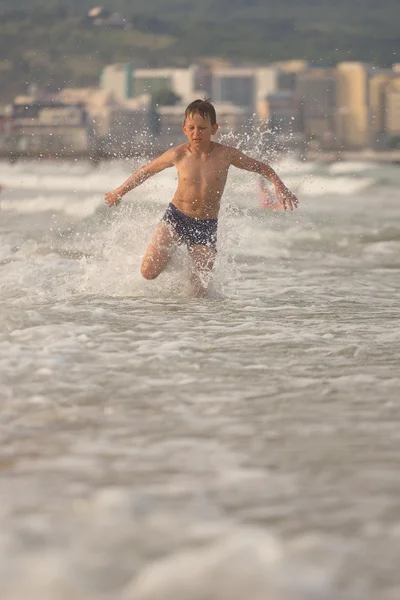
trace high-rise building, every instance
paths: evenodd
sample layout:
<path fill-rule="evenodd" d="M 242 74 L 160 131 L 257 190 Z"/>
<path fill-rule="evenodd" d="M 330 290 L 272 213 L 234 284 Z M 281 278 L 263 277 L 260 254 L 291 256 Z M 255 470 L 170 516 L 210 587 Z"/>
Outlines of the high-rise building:
<path fill-rule="evenodd" d="M 308 62 L 304 59 L 294 59 L 290 60 L 274 62 L 270 65 L 278 69 L 278 81 L 277 86 L 279 91 L 290 92 L 294 93 L 296 89 L 298 77 L 308 69 Z"/>
<path fill-rule="evenodd" d="M 315 139 L 324 146 L 332 146 L 335 130 L 336 88 L 336 77 L 333 69 L 327 68 L 310 68 L 298 74 L 297 79 L 295 95 L 299 112 L 300 126 L 307 139 Z"/>
<path fill-rule="evenodd" d="M 399 138 L 400 143 L 400 69 L 398 76 L 393 77 L 386 87 L 385 92 L 385 132 L 389 139 L 389 144 L 391 138 Z"/>
<path fill-rule="evenodd" d="M 364 148 L 369 146 L 371 137 L 369 111 L 369 78 L 371 71 L 371 67 L 367 64 L 359 62 L 340 62 L 336 67 L 337 90 L 336 99 L 336 134 L 339 146 L 356 149 Z"/>
<path fill-rule="evenodd" d="M 198 96 L 204 95 L 205 91 L 196 89 L 200 82 L 199 67 L 196 65 L 192 65 L 187 68 L 157 68 L 153 69 L 141 68 L 135 68 L 133 64 L 127 63 L 109 65 L 102 71 L 100 87 L 106 90 L 112 91 L 117 99 L 121 100 L 125 100 L 147 94 L 151 95 L 163 91 L 168 91 L 172 92 L 178 96 L 184 104 L 188 104 Z"/>
<path fill-rule="evenodd" d="M 255 113 L 259 102 L 269 95 L 277 90 L 277 80 L 278 72 L 275 67 L 218 67 L 213 70 L 212 77 L 212 99 L 218 103 L 229 103 L 235 106 L 244 107 Z"/>
<path fill-rule="evenodd" d="M 386 145 L 386 134 L 385 130 L 386 124 L 386 89 L 394 74 L 392 70 L 388 69 L 376 69 L 369 82 L 369 103 L 370 133 L 371 137 L 370 142 L 372 147 L 379 148 Z"/>
<path fill-rule="evenodd" d="M 116 99 L 122 101 L 133 97 L 132 89 L 133 83 L 133 74 L 134 66 L 130 63 L 119 63 L 109 65 L 104 68 L 101 74 L 100 81 L 100 88 L 108 92 L 112 92 Z"/>

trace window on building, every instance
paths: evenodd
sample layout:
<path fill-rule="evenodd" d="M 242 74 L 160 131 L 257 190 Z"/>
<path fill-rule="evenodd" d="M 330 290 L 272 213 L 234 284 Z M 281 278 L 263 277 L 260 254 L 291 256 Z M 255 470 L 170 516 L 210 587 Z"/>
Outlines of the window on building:
<path fill-rule="evenodd" d="M 33 105 L 14 105 L 12 114 L 13 118 L 18 119 L 35 119 L 38 117 L 40 110 L 40 106 L 31 104 Z"/>
<path fill-rule="evenodd" d="M 280 72 L 278 75 L 278 89 L 281 90 L 294 91 L 294 90 L 296 86 L 296 79 L 297 75 L 296 73 L 288 72 Z"/>
<path fill-rule="evenodd" d="M 239 77 L 220 77 L 220 102 L 228 102 L 238 106 L 253 106 L 254 100 L 254 78 L 251 76 L 243 76 Z"/>

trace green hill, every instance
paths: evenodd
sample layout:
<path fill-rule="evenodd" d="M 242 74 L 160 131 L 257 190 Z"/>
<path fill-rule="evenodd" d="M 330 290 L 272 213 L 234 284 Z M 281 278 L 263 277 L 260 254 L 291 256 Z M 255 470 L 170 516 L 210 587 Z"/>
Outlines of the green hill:
<path fill-rule="evenodd" d="M 342 60 L 363 60 L 387 67 L 400 59 L 400 5 L 399 0 L 385 0 L 384 10 L 376 0 L 308 0 L 203 0 L 197 3 L 187 0 L 168 1 L 164 0 L 114 0 L 103 6 L 126 17 L 130 30 L 93 28 L 84 23 L 84 16 L 94 3 L 87 0 L 14 0 L 0 0 L 0 101 L 4 102 L 26 89 L 27 83 L 35 83 L 53 90 L 68 85 L 76 86 L 95 84 L 103 66 L 112 62 L 131 61 L 140 66 L 185 65 L 201 57 L 220 56 L 238 63 L 249 61 L 262 63 L 293 58 L 305 58 L 316 64 L 333 64 Z"/>

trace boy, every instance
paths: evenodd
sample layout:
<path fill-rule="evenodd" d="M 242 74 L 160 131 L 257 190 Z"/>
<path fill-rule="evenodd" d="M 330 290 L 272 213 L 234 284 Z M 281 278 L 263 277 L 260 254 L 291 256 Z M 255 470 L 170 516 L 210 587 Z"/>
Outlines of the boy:
<path fill-rule="evenodd" d="M 192 272 L 190 282 L 193 296 L 205 296 L 210 275 L 216 255 L 217 229 L 220 204 L 230 166 L 257 173 L 270 180 L 275 187 L 276 195 L 283 208 L 292 210 L 298 206 L 298 200 L 288 189 L 270 166 L 247 156 L 237 149 L 214 142 L 210 139 L 217 132 L 218 126 L 214 107 L 209 100 L 194 100 L 187 108 L 182 128 L 188 142 L 168 150 L 160 156 L 137 170 L 116 190 L 105 194 L 105 203 L 109 206 L 118 205 L 124 195 L 157 173 L 169 167 L 175 166 L 178 172 L 178 186 L 175 194 L 153 236 L 142 260 L 141 273 L 146 279 L 154 279 L 166 268 L 176 244 L 186 243 L 192 262 Z"/>

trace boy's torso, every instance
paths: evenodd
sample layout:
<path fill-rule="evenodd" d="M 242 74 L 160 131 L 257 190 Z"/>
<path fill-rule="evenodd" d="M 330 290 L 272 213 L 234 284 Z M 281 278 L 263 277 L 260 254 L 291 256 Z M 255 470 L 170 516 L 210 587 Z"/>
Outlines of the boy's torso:
<path fill-rule="evenodd" d="M 219 213 L 220 203 L 226 182 L 230 163 L 230 157 L 229 148 L 220 144 L 212 143 L 211 151 L 207 154 L 202 154 L 191 153 L 187 143 L 177 149 L 177 155 L 175 165 L 178 172 L 178 186 L 172 202 L 181 212 L 190 217 L 201 219 L 216 219 Z"/>

